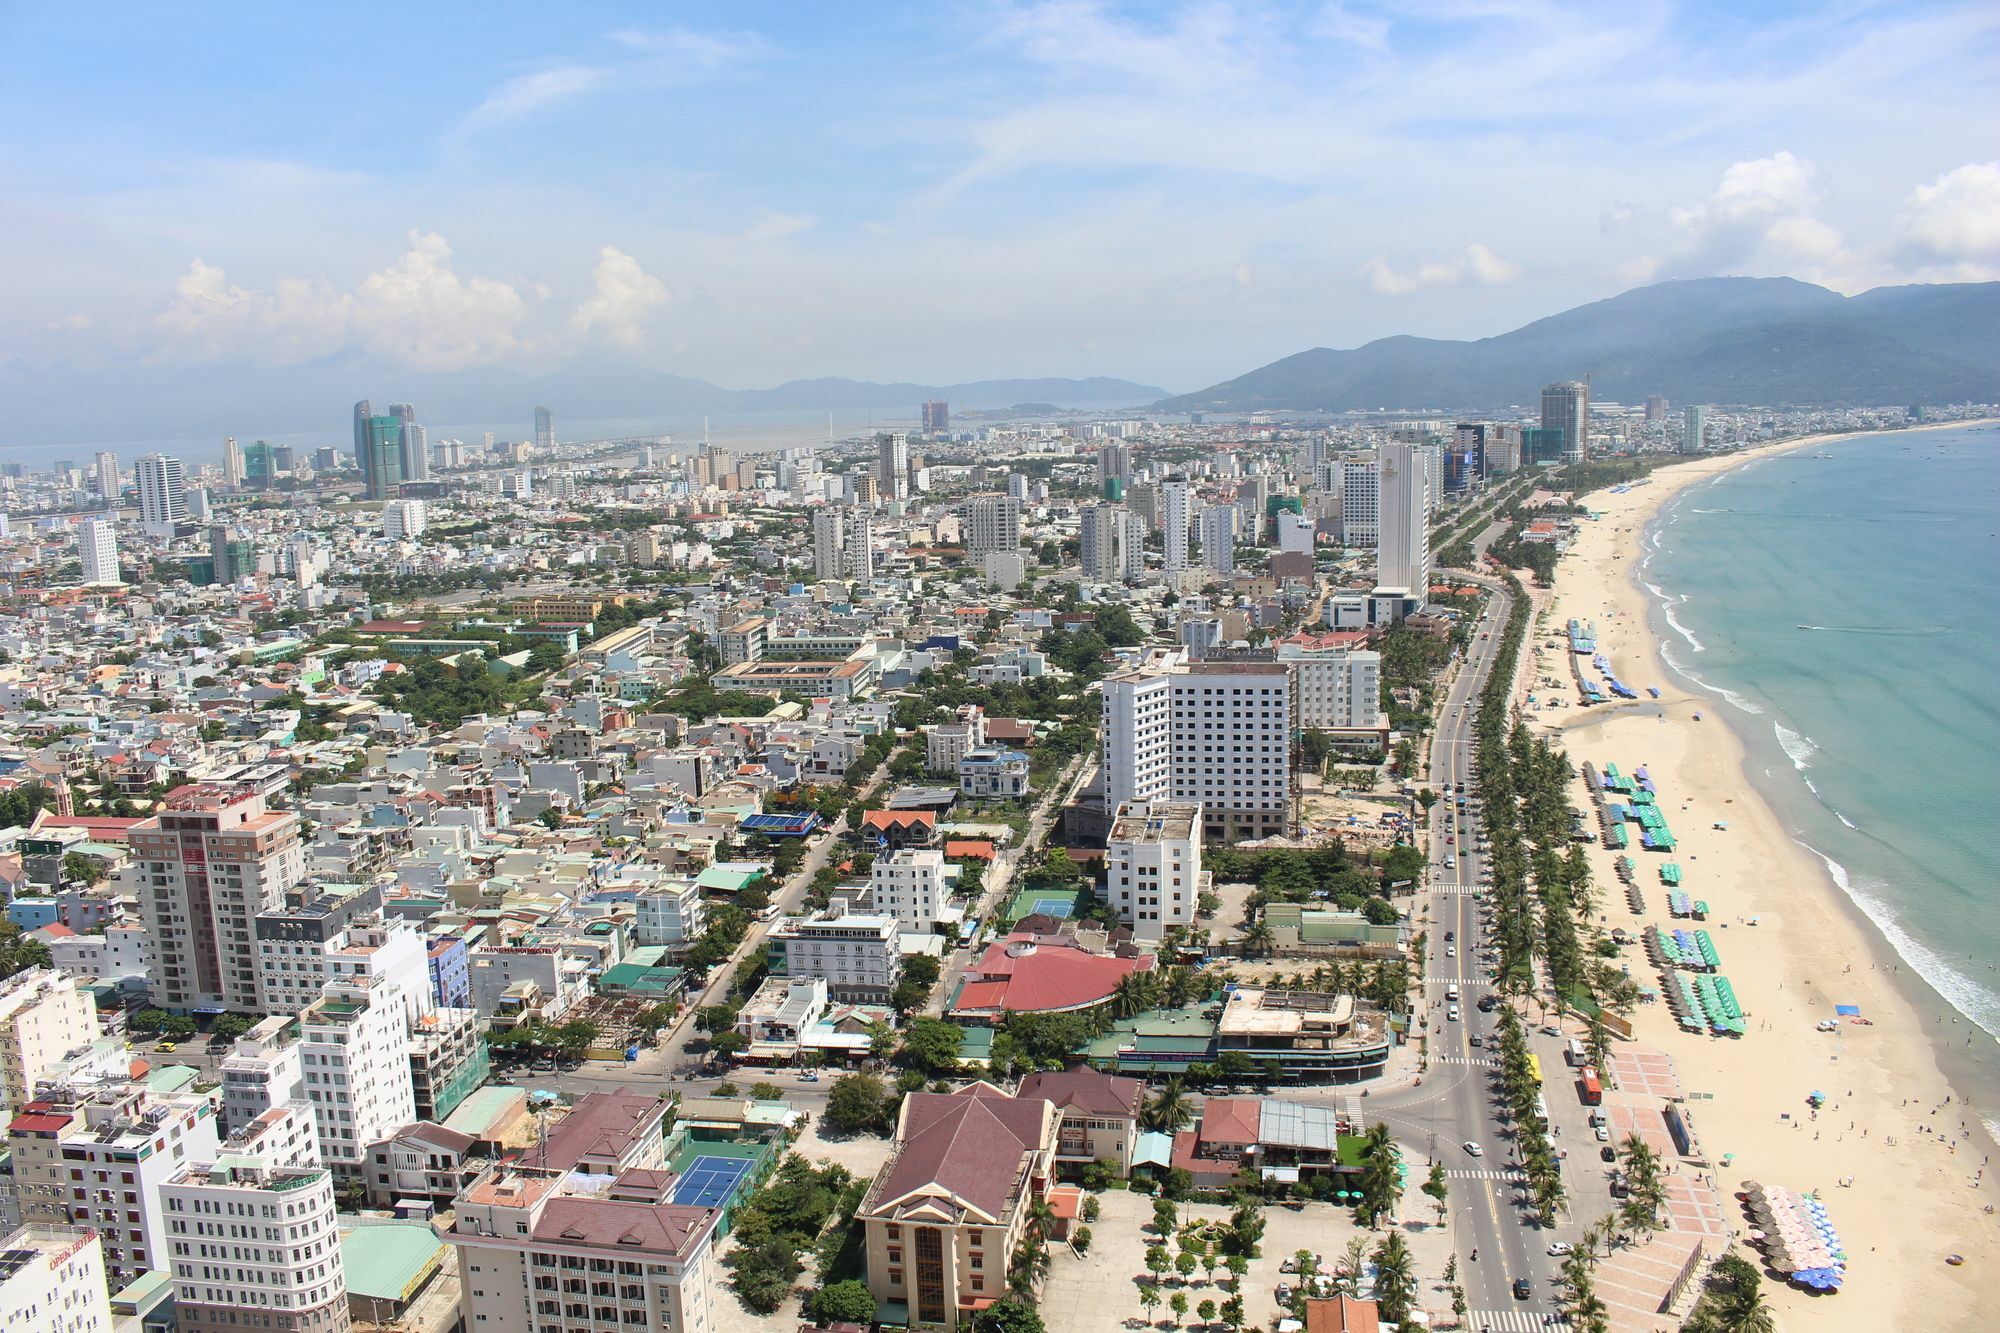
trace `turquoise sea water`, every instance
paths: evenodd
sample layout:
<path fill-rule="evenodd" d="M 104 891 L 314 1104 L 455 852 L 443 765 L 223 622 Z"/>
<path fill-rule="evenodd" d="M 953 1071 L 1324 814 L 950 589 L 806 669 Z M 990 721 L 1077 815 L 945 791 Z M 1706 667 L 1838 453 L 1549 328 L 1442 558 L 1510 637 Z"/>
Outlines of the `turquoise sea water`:
<path fill-rule="evenodd" d="M 1650 528 L 1640 573 L 1660 603 L 1654 618 L 1671 667 L 1726 701 L 1720 710 L 1749 746 L 1749 770 L 1792 835 L 1826 861 L 1832 875 L 1903 959 L 1901 975 L 1927 983 L 1961 1019 L 1955 1032 L 1947 1009 L 1940 1049 L 1989 1118 L 2000 1097 L 1993 1038 L 2000 1033 L 2000 612 L 2000 428 L 1974 427 L 1865 437 L 1761 460 L 1692 487 L 1667 505 Z"/>

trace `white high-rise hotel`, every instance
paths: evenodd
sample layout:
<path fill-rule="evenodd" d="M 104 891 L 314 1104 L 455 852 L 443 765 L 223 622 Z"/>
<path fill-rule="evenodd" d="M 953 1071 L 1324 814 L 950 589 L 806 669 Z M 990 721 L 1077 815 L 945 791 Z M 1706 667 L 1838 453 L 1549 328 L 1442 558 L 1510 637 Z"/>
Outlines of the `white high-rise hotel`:
<path fill-rule="evenodd" d="M 1164 540 L 1164 568 L 1170 582 L 1189 567 L 1189 544 L 1193 499 L 1190 485 L 1186 479 L 1173 476 L 1161 485 L 1161 522 Z"/>
<path fill-rule="evenodd" d="M 83 583 L 94 585 L 109 585 L 122 583 L 114 525 L 110 519 L 90 518 L 78 525 L 77 533 Z"/>
<path fill-rule="evenodd" d="M 1377 540 L 1376 585 L 1378 590 L 1400 590 L 1410 599 L 1420 603 L 1428 593 L 1430 566 L 1429 533 L 1426 517 L 1431 489 L 1419 445 L 1392 442 L 1383 444 L 1378 451 L 1379 530 Z"/>
<path fill-rule="evenodd" d="M 1292 732 L 1296 715 L 1293 680 L 1286 666 L 1275 663 L 1189 663 L 1184 653 L 1157 651 L 1142 664 L 1106 677 L 1102 687 L 1102 760 L 1105 806 L 1111 812 L 1128 803 L 1168 800 L 1201 804 L 1204 835 L 1220 840 L 1271 836 L 1290 828 Z"/>
<path fill-rule="evenodd" d="M 865 581 L 873 578 L 872 521 L 865 511 L 826 504 L 815 510 L 813 520 L 815 577 L 824 580 L 854 579 Z"/>

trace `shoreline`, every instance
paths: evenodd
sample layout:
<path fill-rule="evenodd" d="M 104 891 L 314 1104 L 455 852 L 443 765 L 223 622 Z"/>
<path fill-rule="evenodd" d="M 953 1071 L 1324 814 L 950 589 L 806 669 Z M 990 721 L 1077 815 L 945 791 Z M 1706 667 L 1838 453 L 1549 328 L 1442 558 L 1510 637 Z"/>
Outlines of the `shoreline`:
<path fill-rule="evenodd" d="M 1702 481 L 1784 453 L 1899 430 L 1802 437 L 1664 470 L 1624 493 L 1594 492 L 1585 501 L 1601 517 L 1581 524 L 1575 548 L 1557 568 L 1555 586 L 1538 594 L 1536 642 L 1545 642 L 1571 616 L 1597 623 L 1599 644 L 1621 677 L 1636 686 L 1659 685 L 1661 698 L 1527 716 L 1568 750 L 1572 763 L 1648 765 L 1677 834 L 1691 897 L 1711 897 L 1710 929 L 1750 1019 L 1750 1031 L 1737 1041 L 1681 1034 L 1661 1003 L 1641 1007 L 1635 1039 L 1672 1055 L 1691 1100 L 1684 1105 L 1712 1161 L 1733 1153 L 1734 1163 L 1714 1170 L 1731 1223 L 1742 1226 L 1732 1197 L 1746 1179 L 1822 1192 L 1850 1249 L 1852 1281 L 1839 1296 L 1816 1298 L 1767 1282 L 1771 1306 L 1794 1328 L 1970 1327 L 1981 1290 L 1973 1274 L 2000 1261 L 2000 1234 L 1970 1178 L 1994 1148 L 1981 1121 L 1958 1127 L 1964 1101 L 1947 1073 L 1955 1062 L 1916 1001 L 1950 1004 L 1899 972 L 1903 960 L 1881 928 L 1834 878 L 1822 854 L 1797 840 L 1752 772 L 1753 749 L 1717 688 L 1700 686 L 1663 661 L 1660 638 L 1666 609 L 1641 580 L 1646 537 L 1665 506 Z M 1606 926 L 1666 925 L 1665 890 L 1651 880 L 1660 861 L 1632 851 L 1646 910 L 1632 914 L 1618 891 L 1610 853 L 1594 843 L 1589 850 Z M 1859 1003 L 1871 1025 L 1816 1032 L 1836 1003 Z M 1534 657 L 1535 676 L 1567 674 L 1566 649 Z M 1658 980 L 1641 953 L 1626 951 L 1636 981 L 1650 986 Z M 1803 1098 L 1814 1087 L 1828 1090 L 1828 1105 L 1813 1115 Z M 1913 428 L 1946 429 L 1993 424 L 1976 420 Z M 1946 1252 L 1966 1255 L 1964 1269 L 1943 1264 Z"/>

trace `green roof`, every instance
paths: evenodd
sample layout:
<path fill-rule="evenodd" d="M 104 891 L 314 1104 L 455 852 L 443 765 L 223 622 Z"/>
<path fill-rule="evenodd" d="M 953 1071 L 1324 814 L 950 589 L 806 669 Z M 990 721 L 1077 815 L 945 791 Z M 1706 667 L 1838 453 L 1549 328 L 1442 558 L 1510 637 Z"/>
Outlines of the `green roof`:
<path fill-rule="evenodd" d="M 711 866 L 704 869 L 695 879 L 696 886 L 702 890 L 735 893 L 741 891 L 763 875 L 762 868 L 743 869 L 726 866 Z"/>
<path fill-rule="evenodd" d="M 408 1300 L 431 1270 L 439 1264 L 445 1245 L 427 1223 L 387 1223 L 357 1227 L 341 1235 L 341 1253 L 349 1294 L 400 1302 Z"/>
<path fill-rule="evenodd" d="M 147 1090 L 157 1093 L 174 1093 L 185 1089 L 199 1079 L 199 1071 L 193 1066 L 181 1064 L 162 1064 L 152 1066 L 147 1073 L 145 1080 Z"/>

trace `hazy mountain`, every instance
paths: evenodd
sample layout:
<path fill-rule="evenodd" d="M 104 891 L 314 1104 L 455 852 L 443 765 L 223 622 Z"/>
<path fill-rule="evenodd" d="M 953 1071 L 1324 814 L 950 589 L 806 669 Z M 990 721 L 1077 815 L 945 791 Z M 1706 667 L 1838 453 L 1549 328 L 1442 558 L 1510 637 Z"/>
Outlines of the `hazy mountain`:
<path fill-rule="evenodd" d="M 653 421 L 729 412 L 874 410 L 914 419 L 923 400 L 943 397 L 957 411 L 1001 408 L 1030 399 L 1069 407 L 1141 405 L 1166 394 L 1160 387 L 1101 377 L 1081 379 L 1025 378 L 945 385 L 883 384 L 835 378 L 791 381 L 768 389 L 731 390 L 697 379 L 616 361 L 584 360 L 538 377 L 492 366 L 447 373 L 412 373 L 345 357 L 280 368 L 237 366 L 165 367 L 130 364 L 101 368 L 0 364 L 0 447 L 233 436 L 248 437 L 323 430 L 336 439 L 347 434 L 353 401 L 366 396 L 380 409 L 392 402 L 413 402 L 425 422 L 456 424 L 518 422 L 525 437 L 536 405 L 553 406 L 560 421 Z"/>
<path fill-rule="evenodd" d="M 1596 398 L 1632 403 L 1656 393 L 1681 402 L 1847 406 L 2000 400 L 2000 283 L 1878 288 L 1851 298 L 1792 279 L 1715 278 L 1658 284 L 1557 314 L 1504 334 L 1471 342 L 1390 336 L 1351 350 L 1316 349 L 1301 352 L 1207 389 L 1166 400 L 1157 406 L 1175 410 L 1342 410 L 1380 408 L 1474 411 L 1535 402 L 1544 383 L 1589 376 Z"/>

